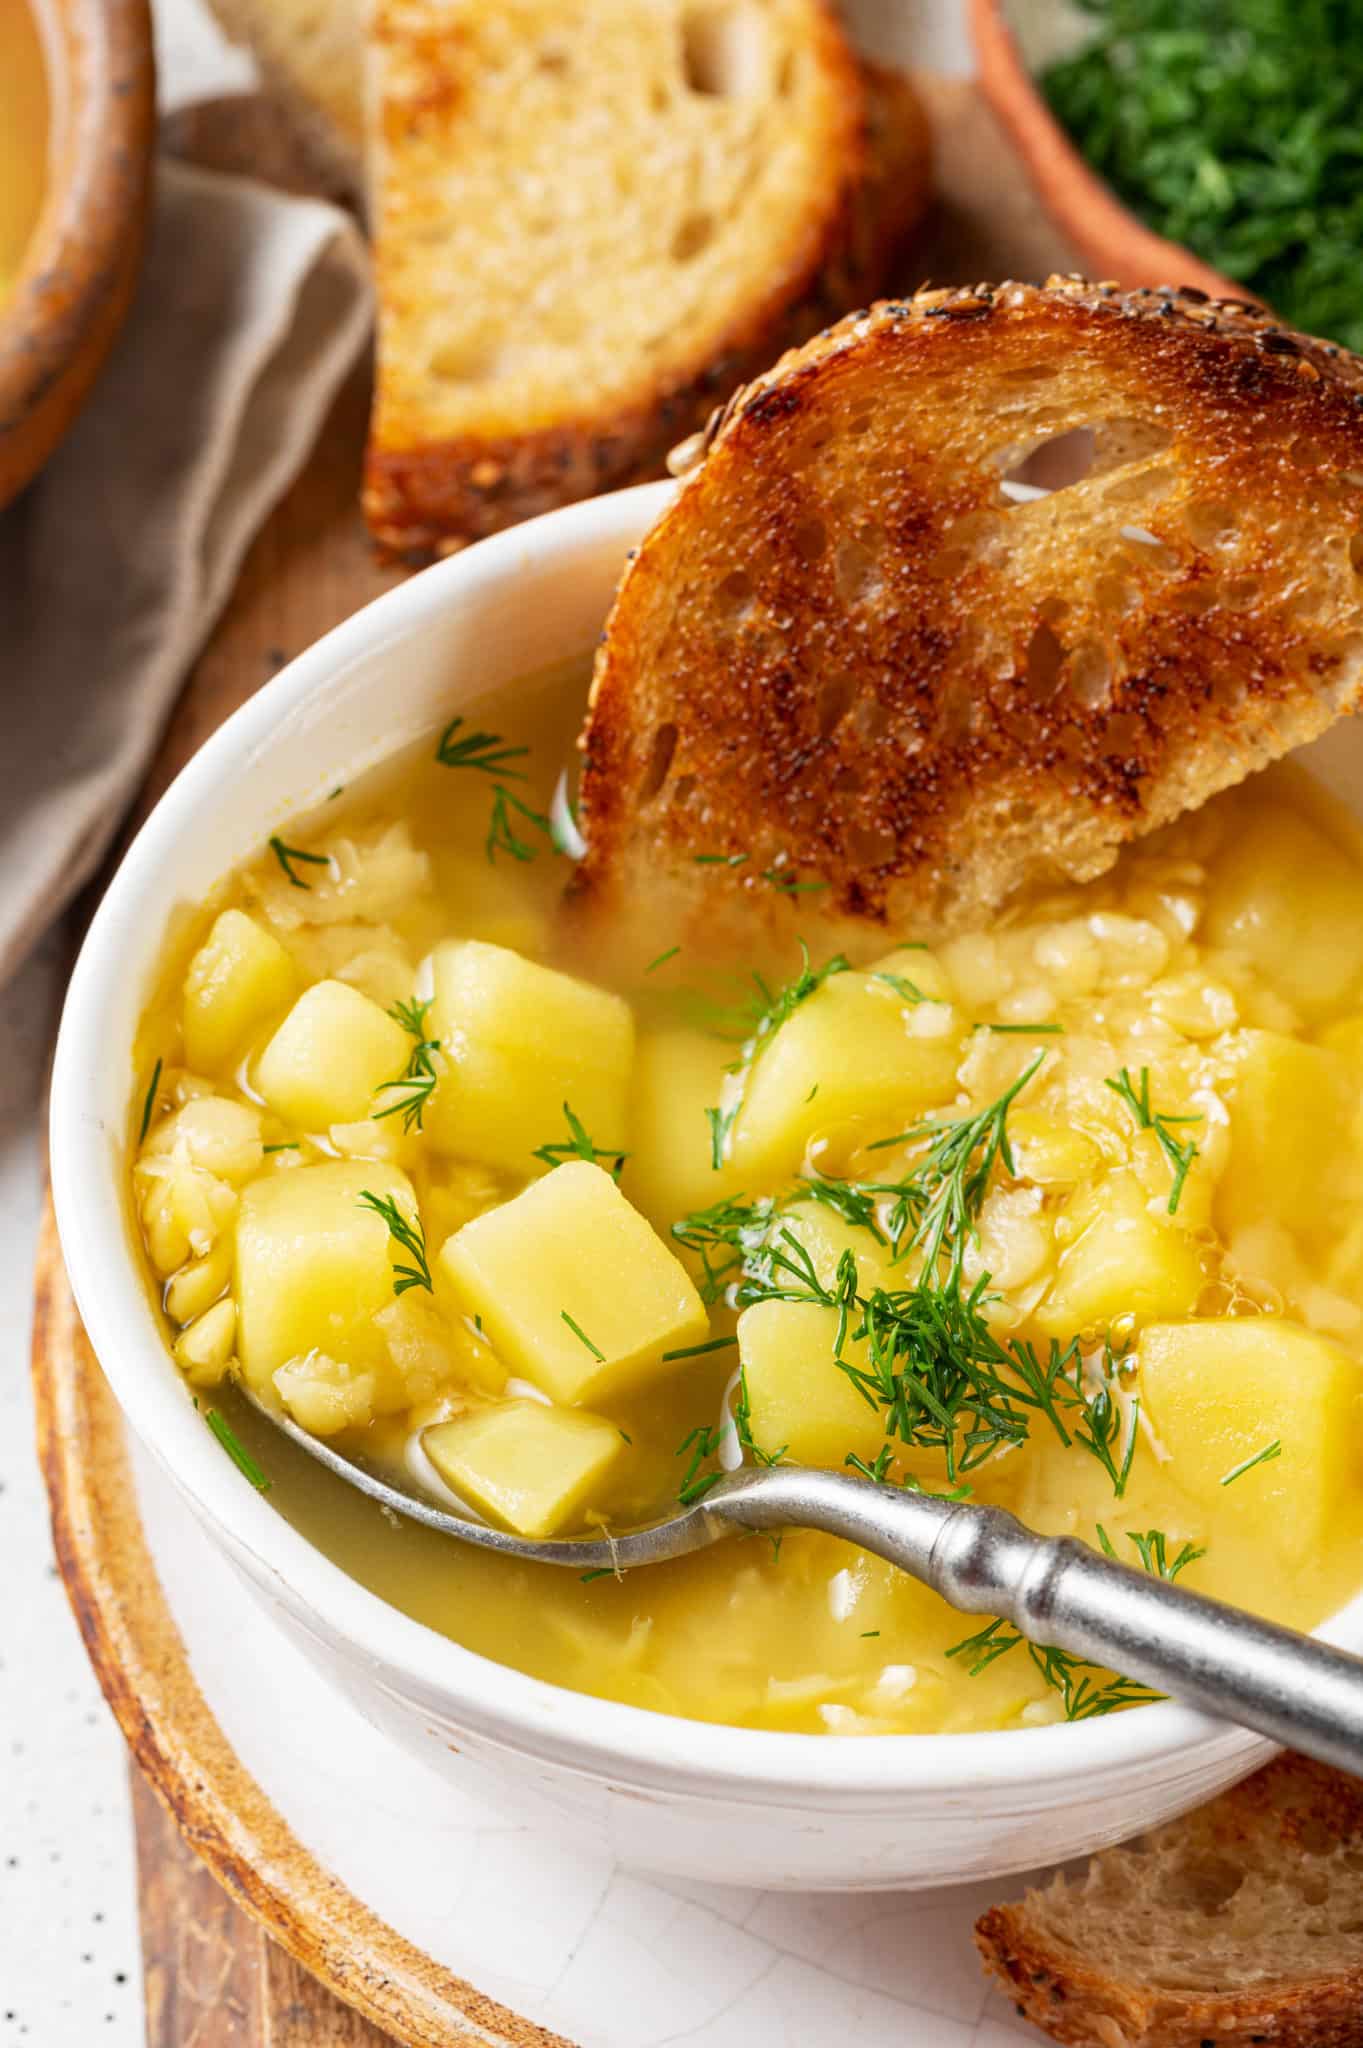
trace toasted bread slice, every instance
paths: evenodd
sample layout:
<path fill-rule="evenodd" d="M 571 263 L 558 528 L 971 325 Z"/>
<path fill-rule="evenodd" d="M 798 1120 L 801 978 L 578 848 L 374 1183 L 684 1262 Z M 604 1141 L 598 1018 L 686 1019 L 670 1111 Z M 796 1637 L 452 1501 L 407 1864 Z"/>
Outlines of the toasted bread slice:
<path fill-rule="evenodd" d="M 1356 2048 L 1363 2035 L 1363 1785 L 1302 1758 L 1284 1755 L 1227 1793 L 1131 1845 L 1100 1852 L 1080 1877 L 1057 1876 L 1048 1888 L 987 1912 L 977 1924 L 976 1941 L 988 1969 L 1023 2013 L 1055 2040 L 1082 2048 L 1212 2048 L 1212 2044 L 1270 2042 L 1277 2048 Z"/>
<path fill-rule="evenodd" d="M 1099 874 L 1122 846 L 1319 732 L 1363 693 L 1363 364 L 1334 347 L 1287 334 L 1241 305 L 1053 278 L 1049 283 L 930 292 L 847 319 L 735 395 L 711 427 L 679 492 L 630 562 L 602 639 L 584 739 L 582 898 L 622 920 L 667 876 L 693 929 L 723 930 L 736 907 L 806 927 L 816 903 L 849 941 L 970 926 L 1025 885 Z M 1045 498 L 1015 503 L 1006 485 L 1026 458 L 1087 448 L 1088 473 Z"/>
<path fill-rule="evenodd" d="M 373 202 L 380 315 L 376 392 L 364 500 L 372 532 L 387 550 L 414 561 L 563 502 L 662 471 L 666 451 L 740 381 L 875 286 L 900 227 L 925 204 L 926 124 L 908 85 L 884 73 L 868 84 L 826 0 L 750 0 L 740 9 L 709 0 L 467 0 L 454 15 L 441 0 L 377 0 L 374 28 L 376 131 Z"/>

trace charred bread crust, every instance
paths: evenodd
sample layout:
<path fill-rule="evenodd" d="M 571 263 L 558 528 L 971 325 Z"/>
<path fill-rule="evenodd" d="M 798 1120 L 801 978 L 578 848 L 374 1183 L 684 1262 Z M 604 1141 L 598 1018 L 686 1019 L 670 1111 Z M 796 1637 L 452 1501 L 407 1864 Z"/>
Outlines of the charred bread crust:
<path fill-rule="evenodd" d="M 793 846 L 827 890 L 820 909 L 848 919 L 931 930 L 992 908 L 1020 882 L 1101 873 L 1120 845 L 1323 729 L 1363 685 L 1363 579 L 1355 572 L 1339 616 L 1312 618 L 1280 589 L 1305 516 L 1318 517 L 1334 561 L 1363 527 L 1363 364 L 1338 347 L 1287 331 L 1246 303 L 1053 277 L 1043 288 L 1013 283 L 921 292 L 848 317 L 732 395 L 695 443 L 683 488 L 642 543 L 623 580 L 598 654 L 584 744 L 583 815 L 589 843 L 578 895 L 619 896 L 642 838 L 652 867 L 682 869 L 701 830 L 709 851 L 745 851 L 744 868 L 707 870 L 706 903 L 758 893 L 750 877 Z M 987 419 L 963 460 L 950 455 L 950 407 L 1050 364 L 1092 387 L 1092 415 L 1147 414 L 1169 437 L 1174 489 L 1139 515 L 1158 546 L 1122 567 L 1139 605 L 1102 610 L 1102 564 L 1082 524 L 1069 534 L 1068 555 L 1099 595 L 980 559 L 951 565 L 954 536 L 999 517 L 1002 462 L 987 459 Z M 1055 603 L 1070 604 L 1111 667 L 1107 694 L 1043 688 L 1029 660 Z M 881 597 L 857 611 L 828 563 L 868 506 L 877 520 Z M 1180 523 L 1190 505 L 1216 497 L 1240 524 L 1229 583 Z M 723 832 L 650 786 L 657 733 L 673 732 L 668 788 L 722 795 Z M 842 717 L 825 731 L 818 695 L 841 664 L 867 721 Z M 719 619 L 715 591 L 725 567 L 745 581 L 744 617 Z M 819 464 L 828 445 L 844 450 L 846 490 Z M 984 631 L 994 636 L 988 671 L 962 651 Z M 1063 522 L 1081 493 L 1048 501 Z"/>
<path fill-rule="evenodd" d="M 1259 1950 L 1243 1958 L 1248 1982 L 1211 1993 L 1176 1988 L 1114 1974 L 1105 1928 L 1085 1912 L 1084 1879 L 1060 1879 L 1040 1898 L 1061 1908 L 1041 1925 L 1030 1896 L 1022 1903 L 993 1907 L 976 1922 L 975 1940 L 985 1968 L 1020 2012 L 1054 2040 L 1075 2048 L 1246 2048 L 1249 2043 L 1272 2043 L 1274 2048 L 1356 2048 L 1363 2035 L 1363 1940 L 1357 1970 L 1313 1973 L 1302 1965 L 1301 1951 L 1270 1956 Z M 1337 1848 L 1356 1860 L 1363 1843 L 1363 1790 L 1356 1781 L 1302 1758 L 1284 1754 L 1211 1804 L 1159 1830 L 1153 1840 L 1196 1831 L 1212 1854 L 1234 1869 L 1276 1858 L 1285 1874 L 1316 1864 L 1318 1883 L 1340 1875 L 1328 1861 Z M 1195 1903 L 1181 1931 L 1192 1944 L 1213 1924 Z M 1159 1911 L 1158 1902 L 1141 1899 L 1139 1868 L 1132 1879 L 1131 1913 Z M 1131 1851 L 1104 1851 L 1096 1861 L 1117 1861 Z M 1050 1924 L 1057 1917 L 1071 1930 L 1061 1941 Z"/>

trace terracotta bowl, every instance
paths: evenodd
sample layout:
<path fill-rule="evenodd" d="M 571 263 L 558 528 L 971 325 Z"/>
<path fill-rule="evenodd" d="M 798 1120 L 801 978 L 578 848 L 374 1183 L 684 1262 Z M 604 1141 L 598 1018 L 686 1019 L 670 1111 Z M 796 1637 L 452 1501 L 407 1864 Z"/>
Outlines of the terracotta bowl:
<path fill-rule="evenodd" d="M 117 333 L 132 294 L 140 259 L 151 177 L 155 93 L 151 22 L 147 0 L 27 0 L 34 10 L 47 68 L 49 99 L 48 179 L 42 207 L 14 287 L 0 303 L 0 507 L 7 503 L 41 466 L 74 419 Z"/>
<path fill-rule="evenodd" d="M 1052 220 L 1078 252 L 1089 274 L 1129 287 L 1193 286 L 1216 298 L 1247 298 L 1244 288 L 1208 266 L 1183 247 L 1156 234 L 1120 201 L 1100 176 L 1091 169 L 1049 109 L 1011 25 L 1007 0 L 969 0 L 970 27 L 981 91 L 1012 142 Z"/>

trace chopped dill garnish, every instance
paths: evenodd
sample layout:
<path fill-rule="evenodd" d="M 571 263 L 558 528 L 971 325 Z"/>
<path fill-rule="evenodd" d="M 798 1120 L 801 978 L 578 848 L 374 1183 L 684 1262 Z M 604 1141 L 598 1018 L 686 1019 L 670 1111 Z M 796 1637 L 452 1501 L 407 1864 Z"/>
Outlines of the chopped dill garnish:
<path fill-rule="evenodd" d="M 297 1141 L 290 1142 L 282 1142 L 266 1145 L 262 1147 L 263 1154 L 267 1155 L 303 1149 Z"/>
<path fill-rule="evenodd" d="M 1238 1464 L 1223 1476 L 1220 1482 L 1222 1486 L 1229 1485 L 1256 1467 L 1276 1459 L 1281 1455 L 1282 1446 L 1280 1440 L 1274 1440 L 1252 1456 Z"/>
<path fill-rule="evenodd" d="M 344 785 L 335 785 L 329 792 L 326 800 L 329 802 L 334 800 L 344 793 Z"/>
<path fill-rule="evenodd" d="M 1117 1077 L 1108 1079 L 1105 1085 L 1120 1097 L 1132 1112 L 1139 1128 L 1152 1130 L 1173 1171 L 1173 1181 L 1167 1207 L 1169 1215 L 1176 1212 L 1189 1170 L 1199 1154 L 1199 1148 L 1191 1139 L 1181 1142 L 1175 1138 L 1171 1127 L 1180 1124 L 1197 1124 L 1203 1119 L 1197 1115 L 1174 1116 L 1152 1110 L 1150 1100 L 1150 1078 L 1148 1066 L 1139 1069 L 1139 1089 L 1134 1082 L 1128 1069 L 1123 1067 Z"/>
<path fill-rule="evenodd" d="M 163 1061 L 159 1056 L 155 1063 L 144 1100 L 138 1140 L 139 1145 L 145 1141 L 151 1123 L 163 1069 Z"/>
<path fill-rule="evenodd" d="M 1058 1022 L 1019 1023 L 987 1022 L 982 1024 L 976 1024 L 975 1029 L 984 1029 L 992 1033 L 1003 1035 L 1062 1035 L 1065 1027 Z"/>
<path fill-rule="evenodd" d="M 800 881 L 792 868 L 776 863 L 761 873 L 761 879 L 788 897 L 824 891 L 830 886 L 826 880 Z"/>
<path fill-rule="evenodd" d="M 735 1346 L 738 1341 L 737 1336 L 728 1336 L 711 1339 L 698 1344 L 669 1351 L 662 1354 L 662 1362 L 669 1362 L 707 1354 Z"/>
<path fill-rule="evenodd" d="M 298 889 L 310 890 L 312 884 L 294 872 L 294 862 L 330 867 L 331 863 L 329 856 L 314 853 L 288 845 L 279 835 L 272 835 L 267 843 L 291 885 Z"/>
<path fill-rule="evenodd" d="M 578 1339 L 599 1362 L 605 1362 L 605 1354 L 600 1349 L 566 1310 L 560 1310 L 561 1319 Z"/>
<path fill-rule="evenodd" d="M 401 1113 L 404 1132 L 422 1131 L 425 1108 L 439 1078 L 431 1056 L 440 1049 L 441 1040 L 426 1036 L 426 1020 L 432 1001 L 419 1002 L 414 999 L 410 1002 L 397 1001 L 387 1013 L 417 1040 L 402 1075 L 379 1086 L 376 1096 L 398 1091 L 396 1100 L 371 1112 L 371 1120 L 380 1120 Z"/>
<path fill-rule="evenodd" d="M 633 1439 L 631 1435 L 622 1428 L 617 1425 L 618 1433 L 623 1441 L 629 1446 L 633 1447 Z"/>
<path fill-rule="evenodd" d="M 579 1575 L 581 1583 L 586 1584 L 604 1577 L 616 1576 L 611 1567 L 597 1567 L 584 1572 Z"/>
<path fill-rule="evenodd" d="M 734 1425 L 741 1448 L 760 1465 L 770 1468 L 782 1461 L 789 1446 L 783 1443 L 775 1452 L 768 1452 L 757 1444 L 751 1433 L 751 1404 L 745 1366 L 740 1366 L 736 1397 L 733 1410 Z"/>
<path fill-rule="evenodd" d="M 412 1265 L 394 1264 L 393 1294 L 399 1296 L 409 1289 L 420 1286 L 433 1293 L 433 1284 L 428 1262 L 424 1231 L 419 1217 L 408 1220 L 392 1197 L 381 1197 L 368 1190 L 363 1190 L 358 1198 L 358 1205 L 370 1209 L 384 1221 L 393 1240 L 413 1261 Z"/>
<path fill-rule="evenodd" d="M 552 834 L 549 819 L 500 783 L 495 786 L 489 826 L 485 841 L 485 849 L 489 862 L 495 863 L 497 852 L 506 852 L 521 863 L 537 859 L 540 848 L 519 836 L 513 816 L 513 811 L 548 837 Z"/>
<path fill-rule="evenodd" d="M 617 1180 L 629 1153 L 612 1147 L 605 1148 L 597 1147 L 566 1100 L 562 1106 L 569 1133 L 567 1141 L 551 1141 L 534 1150 L 530 1156 L 553 1168 L 574 1157 L 591 1163 L 612 1160 L 611 1173 Z"/>
<path fill-rule="evenodd" d="M 1129 1418 L 1124 1418 L 1121 1405 L 1113 1398 L 1111 1388 L 1120 1362 L 1108 1345 L 1104 1350 L 1103 1377 L 1097 1388 L 1083 1403 L 1084 1411 L 1074 1430 L 1074 1439 L 1102 1465 L 1111 1480 L 1115 1497 L 1123 1498 L 1134 1458 L 1140 1402 L 1138 1397 L 1131 1397 Z M 1078 1345 L 1075 1339 L 1072 1349 L 1077 1360 Z M 1125 1427 L 1125 1443 L 1120 1442 Z"/>
<path fill-rule="evenodd" d="M 524 745 L 508 746 L 500 735 L 478 731 L 460 734 L 466 720 L 457 715 L 447 724 L 438 741 L 435 758 L 440 765 L 453 768 L 472 768 L 494 776 L 524 780 L 524 771 L 506 764 L 529 755 L 529 748 Z"/>
<path fill-rule="evenodd" d="M 746 863 L 751 857 L 748 852 L 739 852 L 731 854 L 700 854 L 693 856 L 695 865 L 720 865 L 730 867 L 737 867 Z"/>
<path fill-rule="evenodd" d="M 215 1407 L 205 1411 L 205 1421 L 217 1439 L 252 1486 L 262 1492 L 269 1490 L 271 1482 L 256 1461 L 240 1442 L 224 1416 Z"/>
<path fill-rule="evenodd" d="M 691 1456 L 678 1491 L 680 1505 L 689 1506 L 701 1500 L 723 1475 L 718 1469 L 707 1472 L 701 1469 L 718 1450 L 722 1432 L 720 1428 L 699 1424 L 689 1432 L 674 1454 L 679 1458 L 689 1451 Z"/>
<path fill-rule="evenodd" d="M 1160 1697 L 1151 1688 L 1120 1676 L 1106 1677 L 1101 1668 L 1053 1647 L 1032 1643 L 998 1619 L 976 1634 L 947 1649 L 946 1656 L 966 1660 L 969 1677 L 979 1676 L 1001 1657 L 1025 1643 L 1030 1659 L 1049 1689 L 1059 1694 L 1066 1720 L 1075 1721 L 1104 1716 L 1123 1707 L 1150 1702 Z"/>
<path fill-rule="evenodd" d="M 651 973 L 671 959 L 677 956 L 681 950 L 680 944 L 675 944 L 658 955 L 646 966 L 644 973 Z"/>
<path fill-rule="evenodd" d="M 806 1097 L 804 1098 L 805 1104 L 812 1102 L 819 1092 L 819 1083 L 816 1081 L 811 1087 Z"/>
<path fill-rule="evenodd" d="M 874 981 L 889 987 L 905 1001 L 915 1005 L 928 999 L 923 991 L 914 983 L 906 977 L 885 971 L 875 971 L 870 978 Z"/>
<path fill-rule="evenodd" d="M 848 1453 L 843 1463 L 866 1479 L 878 1484 L 887 1483 L 889 1470 L 894 1454 L 892 1445 L 887 1443 L 882 1446 L 873 1464 L 869 1463 L 856 1453 Z"/>
<path fill-rule="evenodd" d="M 877 1629 L 874 1629 L 861 1632 L 861 1639 L 871 1639 L 880 1637 L 881 1631 Z"/>
<path fill-rule="evenodd" d="M 849 970 L 850 964 L 842 954 L 835 955 L 817 970 L 810 967 L 808 947 L 800 940 L 802 963 L 799 973 L 777 991 L 772 991 L 762 977 L 752 976 L 763 1005 L 754 1018 L 751 1031 L 741 1047 L 739 1058 L 728 1070 L 737 1080 L 729 1105 L 705 1110 L 711 1133 L 712 1165 L 716 1171 L 723 1165 L 732 1128 L 742 1106 L 744 1089 L 755 1063 L 771 1039 L 796 1010 L 832 976 Z"/>
<path fill-rule="evenodd" d="M 1184 1569 L 1207 1554 L 1206 1548 L 1197 1546 L 1186 1540 L 1176 1555 L 1170 1558 L 1167 1553 L 1168 1538 L 1163 1530 L 1152 1529 L 1144 1532 L 1128 1531 L 1128 1539 L 1136 1548 L 1143 1568 L 1147 1573 L 1172 1583 Z"/>

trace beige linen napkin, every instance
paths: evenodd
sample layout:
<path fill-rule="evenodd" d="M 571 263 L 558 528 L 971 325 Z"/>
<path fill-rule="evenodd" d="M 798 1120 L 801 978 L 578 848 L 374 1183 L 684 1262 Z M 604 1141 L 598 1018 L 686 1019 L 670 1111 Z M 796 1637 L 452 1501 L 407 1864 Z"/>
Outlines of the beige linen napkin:
<path fill-rule="evenodd" d="M 369 334 L 370 302 L 364 247 L 350 218 L 328 203 L 280 195 L 251 181 L 162 162 L 145 269 L 129 319 L 86 409 L 39 480 L 0 517 L 0 981 L 12 971 L 43 929 L 94 871 L 145 771 L 180 685 L 232 588 L 245 548 L 310 451 L 337 388 Z"/>

